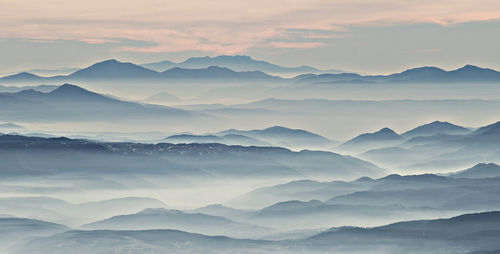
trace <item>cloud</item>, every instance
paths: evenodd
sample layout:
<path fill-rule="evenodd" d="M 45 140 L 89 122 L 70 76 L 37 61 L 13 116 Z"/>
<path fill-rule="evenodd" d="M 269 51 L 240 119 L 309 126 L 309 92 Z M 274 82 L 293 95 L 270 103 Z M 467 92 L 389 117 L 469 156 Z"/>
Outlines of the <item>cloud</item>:
<path fill-rule="evenodd" d="M 268 44 L 272 47 L 281 48 L 314 48 L 323 46 L 326 44 L 319 42 L 272 42 Z"/>
<path fill-rule="evenodd" d="M 163 0 L 89 0 L 85 1 L 39 0 L 22 0 L 12 1 L 0 0 L 0 38 L 23 38 L 49 40 L 77 40 L 90 43 L 110 43 L 109 38 L 149 41 L 153 45 L 121 46 L 116 51 L 145 52 L 157 52 L 206 51 L 218 53 L 233 54 L 244 52 L 250 48 L 262 47 L 301 48 L 322 47 L 328 39 L 349 37 L 349 26 L 366 26 L 389 25 L 400 23 L 411 23 L 430 22 L 448 26 L 463 22 L 481 20 L 500 19 L 500 0 L 423 0 L 419 1 L 401 0 L 279 0 L 275 1 L 261 0 L 248 1 L 244 0 L 181 1 Z"/>

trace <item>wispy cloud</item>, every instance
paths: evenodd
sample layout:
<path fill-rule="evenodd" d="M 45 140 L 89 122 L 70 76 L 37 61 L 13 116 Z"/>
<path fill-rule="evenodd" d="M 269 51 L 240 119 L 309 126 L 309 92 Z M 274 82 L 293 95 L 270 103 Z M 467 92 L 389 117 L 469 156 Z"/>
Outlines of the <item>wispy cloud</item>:
<path fill-rule="evenodd" d="M 481 20 L 500 19 L 500 1 L 494 0 L 424 0 L 420 1 L 398 0 L 308 0 L 288 0 L 274 1 L 262 0 L 246 1 L 224 0 L 202 1 L 187 0 L 181 1 L 139 0 L 90 0 L 84 1 L 40 0 L 0 0 L 0 38 L 56 39 L 77 40 L 89 43 L 110 43 L 109 38 L 149 41 L 155 45 L 119 47 L 115 50 L 122 51 L 147 52 L 174 52 L 194 50 L 233 54 L 257 47 L 303 48 L 320 47 L 326 44 L 324 40 L 348 36 L 348 27 L 355 25 L 385 25 L 399 23 L 409 23 L 430 22 L 445 25 L 451 25 L 462 22 Z"/>

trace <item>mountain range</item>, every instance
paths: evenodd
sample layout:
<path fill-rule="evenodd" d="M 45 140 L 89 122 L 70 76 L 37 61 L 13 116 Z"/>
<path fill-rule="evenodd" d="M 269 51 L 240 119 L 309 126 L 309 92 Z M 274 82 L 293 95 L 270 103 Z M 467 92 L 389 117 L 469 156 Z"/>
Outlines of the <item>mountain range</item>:
<path fill-rule="evenodd" d="M 311 67 L 305 66 L 293 68 L 283 67 L 262 61 L 258 61 L 246 56 L 219 56 L 214 58 L 209 57 L 191 58 L 182 63 L 163 62 L 138 65 L 132 63 L 120 62 L 114 59 L 99 62 L 86 68 L 80 69 L 70 74 L 47 77 L 42 77 L 28 72 L 24 72 L 0 78 L 0 83 L 9 84 L 38 84 L 46 82 L 104 81 L 127 81 L 141 80 L 145 81 L 184 80 L 254 81 L 279 82 L 287 81 L 297 84 L 360 83 L 462 83 L 466 82 L 495 83 L 500 82 L 500 72 L 491 69 L 483 68 L 472 65 L 467 65 L 459 69 L 448 71 L 434 67 L 422 67 L 410 69 L 402 72 L 388 75 L 362 75 L 354 73 L 340 73 L 336 70 L 331 70 L 325 74 L 311 74 L 317 72 L 325 72 Z M 289 73 L 305 73 L 292 78 L 286 79 L 266 73 L 278 74 Z"/>
<path fill-rule="evenodd" d="M 53 120 L 64 120 L 91 119 L 96 120 L 101 119 L 120 118 L 125 111 L 130 118 L 145 118 L 149 117 L 170 118 L 193 118 L 193 113 L 184 110 L 162 106 L 156 106 L 124 101 L 113 98 L 89 91 L 80 87 L 69 84 L 64 84 L 49 92 L 41 92 L 33 89 L 25 90 L 13 93 L 0 93 L 0 116 L 6 120 L 21 120 L 21 121 L 42 119 L 46 121 Z"/>
<path fill-rule="evenodd" d="M 50 236 L 33 238 L 15 247 L 13 253 L 22 254 L 33 253 L 50 254 L 81 253 L 108 253 L 120 250 L 120 253 L 149 253 L 153 254 L 168 253 L 206 253 L 210 254 L 235 253 L 388 253 L 413 253 L 417 254 L 430 253 L 447 253 L 451 254 L 468 253 L 498 253 L 500 246 L 498 239 L 500 235 L 499 227 L 500 212 L 493 211 L 478 213 L 466 214 L 444 219 L 403 221 L 382 226 L 365 228 L 355 227 L 338 227 L 329 229 L 313 236 L 295 240 L 277 241 L 238 239 L 220 236 L 210 236 L 166 229 L 148 230 L 96 230 L 92 231 L 72 230 Z"/>
<path fill-rule="evenodd" d="M 165 141 L 175 143 L 220 143 L 230 145 L 265 146 L 275 146 L 284 147 L 292 149 L 307 149 L 305 148 L 313 149 L 328 148 L 338 143 L 311 132 L 299 129 L 292 129 L 280 126 L 274 126 L 268 128 L 257 130 L 243 130 L 231 129 L 212 134 L 204 135 L 183 134 L 170 136 L 165 139 Z"/>
<path fill-rule="evenodd" d="M 384 128 L 374 133 L 368 133 L 362 134 L 354 138 L 343 143 L 335 148 L 336 150 L 344 152 L 354 153 L 358 153 L 370 150 L 399 144 L 405 141 L 405 138 L 401 136 L 392 130 L 388 128 Z"/>
<path fill-rule="evenodd" d="M 429 136 L 433 136 L 442 134 L 447 135 L 460 135 L 469 134 L 472 132 L 471 130 L 448 122 L 434 121 L 434 122 L 417 127 L 400 135 L 408 139 L 419 136 L 424 137 Z"/>
<path fill-rule="evenodd" d="M 409 69 L 400 73 L 398 73 L 387 75 L 361 75 L 354 73 L 328 74 L 313 74 L 301 75 L 294 78 L 296 84 L 324 84 L 347 83 L 433 83 L 469 83 L 473 82 L 488 83 L 496 83 L 500 82 L 500 72 L 492 69 L 484 68 L 472 65 L 466 65 L 459 69 L 448 71 L 435 67 L 421 67 Z"/>
<path fill-rule="evenodd" d="M 384 171 L 371 163 L 329 152 L 311 151 L 295 152 L 281 147 L 257 147 L 231 146 L 220 144 L 178 144 L 164 143 L 152 144 L 125 142 L 103 142 L 77 139 L 28 137 L 16 135 L 0 135 L 0 150 L 6 156 L 1 161 L 1 174 L 19 177 L 33 175 L 50 177 L 50 175 L 87 175 L 96 178 L 114 176 L 111 183 L 94 179 L 92 188 L 122 188 L 142 182 L 163 180 L 170 183 L 206 181 L 221 179 L 283 179 L 289 177 L 331 177 L 346 178 L 383 175 Z M 131 177 L 141 178 L 131 182 Z"/>
<path fill-rule="evenodd" d="M 384 147 L 371 150 L 359 155 L 360 158 L 373 162 L 386 168 L 395 168 L 409 170 L 417 170 L 417 172 L 432 170 L 436 172 L 444 173 L 448 170 L 465 166 L 469 166 L 486 161 L 495 163 L 499 163 L 498 156 L 500 153 L 497 142 L 500 142 L 500 123 L 498 122 L 479 128 L 474 131 L 468 130 L 462 127 L 454 126 L 450 128 L 451 124 L 436 124 L 435 122 L 419 127 L 407 133 L 416 133 L 422 131 L 422 136 L 416 136 L 400 144 L 395 144 Z M 429 134 L 435 134 L 430 136 L 425 136 Z"/>
<path fill-rule="evenodd" d="M 167 229 L 173 229 L 191 232 L 195 232 L 208 235 L 222 235 L 243 238 L 263 236 L 272 232 L 273 229 L 236 222 L 223 217 L 208 215 L 201 213 L 188 213 L 177 210 L 169 210 L 162 208 L 149 208 L 134 214 L 122 215 L 116 216 L 100 221 L 95 222 L 82 226 L 83 229 L 129 230 Z"/>
<path fill-rule="evenodd" d="M 237 135 L 246 136 L 267 142 L 273 144 L 280 146 L 291 147 L 329 147 L 334 145 L 338 143 L 338 142 L 330 140 L 320 135 L 303 130 L 299 129 L 292 129 L 280 126 L 274 126 L 265 129 L 259 130 L 241 130 L 231 129 L 222 131 L 216 134 L 219 135 Z"/>
<path fill-rule="evenodd" d="M 63 200 L 49 197 L 39 196 L 28 196 L 24 197 L 16 197 L 0 198 L 0 214 L 14 214 L 19 217 L 32 218 L 38 218 L 43 220 L 55 222 L 75 227 L 94 221 L 105 219 L 118 213 L 134 213 L 152 207 L 165 207 L 165 204 L 158 200 L 150 198 L 134 197 L 127 197 L 87 202 L 79 203 L 70 203 Z M 94 213 L 97 209 L 100 213 Z M 93 180 L 98 181 L 98 179 Z"/>
<path fill-rule="evenodd" d="M 500 166 L 494 163 L 480 163 L 471 168 L 451 174 L 450 177 L 459 178 L 475 178 L 473 179 L 482 178 L 487 178 L 500 177 Z"/>
<path fill-rule="evenodd" d="M 228 68 L 216 66 L 210 66 L 203 68 L 191 69 L 176 67 L 160 72 L 155 71 L 132 63 L 124 62 L 120 62 L 114 59 L 108 60 L 96 63 L 90 66 L 76 71 L 70 74 L 47 77 L 38 76 L 30 73 L 24 72 L 0 78 L 0 83 L 15 84 L 53 82 L 71 82 L 94 81 L 135 81 L 139 80 L 148 81 L 183 80 L 225 80 L 230 81 L 239 80 L 243 81 L 248 80 L 271 81 L 275 82 L 283 79 L 279 77 L 270 75 L 260 71 L 234 71 Z"/>
<path fill-rule="evenodd" d="M 220 55 L 222 56 L 210 57 L 192 57 L 184 61 L 185 62 L 176 63 L 169 61 L 165 61 L 143 64 L 141 66 L 158 71 L 164 71 L 176 67 L 191 69 L 198 69 L 207 68 L 211 66 L 216 66 L 228 68 L 237 71 L 260 71 L 275 74 L 288 74 L 311 73 L 337 73 L 342 71 L 336 70 L 320 70 L 309 66 L 289 67 L 284 67 L 264 61 L 256 60 L 248 56 L 240 55 L 231 56 L 229 55 Z"/>

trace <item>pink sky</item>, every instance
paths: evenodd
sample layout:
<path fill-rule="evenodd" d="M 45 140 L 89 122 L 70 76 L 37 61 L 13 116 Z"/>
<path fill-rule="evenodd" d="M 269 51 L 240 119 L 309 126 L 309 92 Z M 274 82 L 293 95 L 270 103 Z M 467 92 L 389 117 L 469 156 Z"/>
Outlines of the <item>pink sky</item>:
<path fill-rule="evenodd" d="M 0 0 L 0 38 L 56 39 L 77 40 L 92 43 L 101 43 L 117 38 L 121 38 L 153 42 L 157 46 L 141 47 L 124 47 L 115 49 L 121 51 L 156 52 L 174 52 L 191 50 L 208 51 L 223 54 L 237 54 L 253 47 L 276 48 L 306 48 L 321 47 L 323 43 L 307 40 L 340 36 L 351 26 L 380 26 L 398 23 L 415 23 L 430 22 L 448 25 L 470 21 L 500 19 L 500 0 L 421 0 L 417 1 L 395 0 L 310 0 L 306 1 L 290 0 L 285 1 L 257 0 L 248 1 L 218 0 L 195 1 L 191 0 L 175 1 L 143 0 L 139 1 L 125 0 L 93 0 L 79 1 L 45 0 L 41 1 L 13 0 Z M 292 35 L 290 29 L 302 29 Z"/>

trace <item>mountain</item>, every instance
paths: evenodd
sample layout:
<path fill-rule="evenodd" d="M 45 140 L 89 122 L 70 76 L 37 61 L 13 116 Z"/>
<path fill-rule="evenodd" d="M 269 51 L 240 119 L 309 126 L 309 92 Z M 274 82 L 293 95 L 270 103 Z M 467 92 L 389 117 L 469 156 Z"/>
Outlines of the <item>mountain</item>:
<path fill-rule="evenodd" d="M 11 75 L 0 78 L 0 82 L 3 83 L 29 83 L 43 81 L 44 79 L 45 78 L 26 72 L 22 72 L 20 73 Z"/>
<path fill-rule="evenodd" d="M 437 253 L 443 251 L 447 253 L 498 253 L 500 245 L 495 239 L 500 237 L 500 232 L 498 228 L 500 224 L 500 212 L 495 211 L 462 215 L 446 219 L 408 221 L 372 228 L 344 227 L 332 229 L 309 238 L 305 241 L 312 246 L 324 246 L 323 250 L 335 251 L 340 250 L 350 253 L 374 253 L 373 251 L 381 253 Z"/>
<path fill-rule="evenodd" d="M 364 152 L 373 149 L 387 147 L 400 144 L 404 142 L 405 138 L 388 128 L 384 128 L 374 133 L 368 133 L 362 134 L 350 140 L 349 140 L 338 146 L 334 149 L 345 152 L 358 153 Z"/>
<path fill-rule="evenodd" d="M 365 76 L 353 73 L 329 74 L 312 75 L 298 76 L 294 78 L 294 82 L 298 84 L 337 83 L 365 83 L 369 82 L 376 83 L 462 83 L 467 82 L 496 83 L 500 82 L 500 72 L 491 69 L 483 68 L 471 65 L 467 65 L 456 70 L 446 71 L 436 67 L 421 67 L 409 69 L 400 73 L 398 73 L 387 75 L 378 75 L 374 76 L 366 75 Z"/>
<path fill-rule="evenodd" d="M 137 185 L 137 181 L 143 178 L 155 181 L 163 180 L 162 184 L 201 181 L 205 183 L 210 180 L 221 179 L 284 179 L 288 177 L 335 177 L 340 179 L 364 176 L 380 176 L 385 171 L 372 164 L 355 158 L 328 152 L 310 151 L 295 152 L 287 149 L 276 147 L 259 147 L 231 146 L 220 144 L 174 144 L 166 143 L 152 144 L 125 142 L 103 142 L 63 138 L 45 138 L 10 135 L 0 135 L 0 150 L 4 156 L 0 162 L 0 175 L 23 177 L 34 175 L 50 177 L 62 174 L 70 176 L 76 175 L 94 177 L 92 188 L 125 188 Z M 107 181 L 98 182 L 99 177 L 111 178 L 114 186 Z M 79 188 L 90 188 L 84 184 Z"/>
<path fill-rule="evenodd" d="M 446 75 L 446 71 L 436 67 L 417 67 L 419 68 L 415 68 L 404 71 L 400 73 L 389 75 L 388 78 L 393 82 L 396 80 L 400 81 L 421 80 L 427 80 Z"/>
<path fill-rule="evenodd" d="M 269 75 L 261 71 L 234 71 L 228 68 L 215 66 L 208 66 L 201 68 L 186 68 L 176 67 L 160 72 L 154 71 L 141 66 L 126 62 L 121 62 L 114 59 L 111 59 L 96 63 L 90 66 L 76 71 L 68 75 L 63 75 L 47 77 L 43 77 L 25 72 L 0 78 L 0 83 L 11 83 L 15 84 L 22 83 L 63 82 L 104 81 L 121 81 L 138 80 L 152 82 L 157 82 L 167 80 L 225 80 L 230 81 L 238 80 L 283 81 L 281 77 Z"/>
<path fill-rule="evenodd" d="M 243 195 L 239 196 L 228 202 L 228 204 L 239 206 L 264 207 L 277 203 L 292 200 L 304 201 L 315 200 L 327 200 L 332 197 L 368 189 L 373 185 L 374 180 L 372 178 L 370 182 L 362 181 L 355 181 L 347 182 L 343 181 L 321 182 L 309 180 L 299 180 L 277 185 L 259 188 Z"/>
<path fill-rule="evenodd" d="M 496 134 L 500 133 L 500 121 L 480 128 L 472 133 L 473 134 L 471 135 L 476 137 L 485 136 L 498 135 Z"/>
<path fill-rule="evenodd" d="M 162 72 L 169 69 L 176 67 L 177 67 L 178 64 L 174 62 L 166 60 L 163 60 L 163 61 L 140 64 L 140 66 L 153 70 L 158 72 Z"/>
<path fill-rule="evenodd" d="M 221 136 L 224 140 L 225 145 L 226 144 L 238 145 L 251 146 L 272 146 L 272 144 L 258 139 L 243 135 L 233 134 L 227 134 L 222 136 Z"/>
<path fill-rule="evenodd" d="M 500 209 L 498 205 L 492 201 L 500 198 L 493 195 L 500 187 L 496 186 L 500 181 L 500 178 L 474 179 L 453 178 L 428 174 L 422 175 L 409 175 L 405 176 L 397 175 L 392 175 L 379 179 L 367 190 L 362 190 L 343 195 L 335 196 L 325 202 L 332 205 L 365 205 L 388 206 L 396 206 L 417 208 L 418 207 L 436 209 L 440 211 L 452 211 L 458 209 L 461 211 L 472 211 Z"/>
<path fill-rule="evenodd" d="M 401 170 L 403 169 L 407 172 L 417 172 L 428 171 L 443 173 L 447 173 L 462 168 L 468 167 L 486 161 L 499 164 L 500 149 L 497 144 L 500 140 L 500 121 L 480 128 L 469 134 L 456 135 L 440 134 L 429 136 L 417 136 L 412 138 L 401 144 L 393 144 L 392 147 L 376 148 L 359 155 L 358 157 L 375 163 L 385 168 Z"/>
<path fill-rule="evenodd" d="M 476 209 L 496 209 L 500 207 L 489 201 L 499 199 L 492 195 L 500 188 L 496 185 L 500 180 L 496 174 L 497 169 L 493 168 L 488 176 L 474 177 L 483 179 L 473 179 L 473 177 L 464 177 L 452 175 L 447 177 L 432 174 L 410 175 L 390 175 L 376 179 L 364 177 L 353 181 L 342 181 L 322 182 L 307 180 L 300 180 L 256 189 L 227 202 L 228 205 L 240 207 L 250 207 L 255 208 L 273 205 L 279 203 L 291 201 L 300 202 L 307 202 L 311 200 L 323 201 L 330 205 L 352 206 L 369 205 L 389 209 L 397 209 L 404 208 L 401 215 L 419 208 L 438 209 L 442 212 L 449 210 L 462 209 L 469 211 Z M 496 167 L 492 165 L 479 165 L 480 167 L 485 166 Z"/>
<path fill-rule="evenodd" d="M 268 73 L 279 74 L 315 73 L 324 72 L 341 72 L 337 70 L 320 70 L 309 66 L 289 67 L 285 67 L 273 64 L 263 61 L 256 60 L 248 56 L 237 55 L 233 56 L 225 55 L 213 57 L 192 57 L 184 61 L 185 62 L 176 63 L 169 61 L 163 61 L 154 63 L 142 64 L 142 66 L 151 69 L 158 71 L 164 71 L 168 69 L 176 67 L 194 69 L 206 68 L 212 66 L 216 66 L 228 68 L 237 71 L 260 71 Z"/>
<path fill-rule="evenodd" d="M 471 168 L 451 174 L 450 173 L 450 177 L 459 178 L 487 178 L 500 177 L 500 166 L 494 163 L 480 163 Z"/>
<path fill-rule="evenodd" d="M 99 62 L 88 67 L 77 71 L 68 75 L 67 78 L 70 80 L 83 80 L 106 79 L 149 79 L 156 78 L 160 75 L 156 72 L 134 64 L 132 63 L 128 63 L 120 62 L 114 59 L 104 61 Z"/>
<path fill-rule="evenodd" d="M 202 253 L 211 254 L 234 253 L 289 253 L 293 254 L 304 253 L 413 253 L 417 254 L 432 253 L 447 253 L 451 254 L 468 253 L 497 253 L 500 248 L 498 240 L 500 236 L 499 226 L 500 218 L 500 212 L 493 211 L 461 215 L 446 219 L 406 221 L 381 226 L 365 228 L 355 227 L 342 227 L 332 228 L 310 237 L 295 240 L 277 241 L 253 240 L 237 239 L 221 236 L 209 236 L 184 232 L 175 230 L 156 230 L 124 231 L 102 230 L 89 231 L 73 230 L 47 237 L 31 239 L 13 250 L 17 254 L 38 253 L 42 254 L 91 253 L 149 253 L 153 254 L 168 253 Z"/>
<path fill-rule="evenodd" d="M 434 122 L 417 127 L 400 135 L 408 139 L 413 138 L 419 136 L 432 136 L 445 134 L 446 135 L 464 135 L 472 133 L 472 131 L 466 128 L 446 122 L 434 121 Z"/>
<path fill-rule="evenodd" d="M 24 129 L 24 127 L 13 123 L 2 123 L 4 124 L 0 124 L 0 128 L 3 129 Z"/>
<path fill-rule="evenodd" d="M 169 93 L 165 92 L 160 92 L 162 93 L 155 94 L 145 99 L 145 102 L 158 103 L 165 103 L 178 102 L 182 100 L 178 97 Z"/>
<path fill-rule="evenodd" d="M 173 135 L 168 137 L 164 139 L 165 142 L 176 143 L 223 143 L 224 139 L 220 137 L 212 135 L 196 135 L 182 134 L 180 135 Z"/>
<path fill-rule="evenodd" d="M 199 135 L 183 134 L 178 135 L 173 135 L 166 138 L 162 141 L 173 143 L 217 143 L 229 145 L 257 146 L 271 146 L 271 144 L 254 138 L 242 135 L 230 134 L 218 136 L 214 135 Z"/>
<path fill-rule="evenodd" d="M 272 229 L 235 222 L 223 217 L 208 215 L 200 213 L 187 213 L 176 210 L 168 210 L 161 208 L 156 209 L 150 208 L 134 214 L 114 216 L 114 217 L 82 226 L 83 229 L 131 230 L 167 229 L 172 229 L 209 235 L 222 235 L 236 237 L 241 237 L 245 238 L 262 236 L 271 233 Z"/>
<path fill-rule="evenodd" d="M 214 205 L 210 205 L 206 206 L 193 210 L 193 212 L 198 213 L 208 214 L 209 215 L 225 217 L 236 221 L 240 221 L 243 220 L 253 214 L 253 210 L 247 210 L 237 209 L 219 204 L 212 204 Z"/>
<path fill-rule="evenodd" d="M 236 215 L 239 221 L 259 225 L 264 225 L 279 229 L 284 228 L 292 229 L 321 227 L 325 225 L 338 226 L 349 224 L 361 226 L 371 226 L 395 222 L 401 220 L 409 220 L 439 217 L 445 215 L 454 215 L 465 212 L 496 210 L 500 209 L 499 198 L 496 194 L 499 190 L 500 178 L 469 179 L 448 177 L 429 174 L 421 175 L 391 175 L 376 179 L 363 178 L 349 182 L 330 182 L 298 181 L 256 190 L 227 203 L 240 206 L 249 200 L 248 206 L 254 208 L 273 200 L 283 200 L 258 210 Z"/>
<path fill-rule="evenodd" d="M 36 86 L 0 86 L 0 93 L 12 93 L 19 92 L 25 90 L 33 90 L 43 92 L 49 92 L 57 88 L 59 86 L 51 85 L 40 85 Z"/>
<path fill-rule="evenodd" d="M 136 80 L 153 81 L 178 79 L 209 80 L 219 79 L 232 80 L 238 79 L 250 80 L 284 81 L 280 77 L 267 74 L 301 74 L 289 80 L 296 84 L 359 83 L 365 84 L 376 83 L 462 83 L 466 82 L 495 83 L 500 82 L 500 72 L 491 69 L 468 65 L 452 71 L 447 71 L 434 67 L 422 67 L 409 69 L 400 73 L 372 76 L 353 73 L 341 73 L 337 70 L 331 70 L 325 71 L 306 66 L 294 67 L 284 67 L 253 59 L 247 56 L 218 56 L 216 57 L 193 57 L 181 63 L 176 63 L 165 61 L 141 65 L 130 63 L 120 62 L 114 59 L 99 62 L 86 68 L 80 69 L 68 75 L 63 75 L 43 77 L 30 73 L 24 72 L 0 78 L 0 83 L 10 83 L 14 84 L 25 83 L 58 82 L 87 81 Z"/>
<path fill-rule="evenodd" d="M 317 134 L 312 133 L 304 130 L 298 129 L 292 129 L 280 126 L 274 126 L 265 129 L 259 130 L 251 130 L 247 131 L 232 129 L 219 132 L 217 135 L 241 135 L 251 137 L 257 139 L 280 146 L 293 147 L 327 147 L 336 143 L 328 139 Z"/>
<path fill-rule="evenodd" d="M 72 226 L 79 226 L 84 223 L 88 223 L 96 220 L 100 220 L 122 213 L 134 213 L 150 207 L 165 207 L 165 204 L 158 200 L 150 198 L 134 197 L 128 197 L 79 203 L 70 203 L 62 200 L 49 197 L 37 196 L 30 197 L 18 197 L 0 198 L 0 213 L 8 213 L 27 218 L 39 218 L 43 220 L 50 221 Z M 97 177 L 92 180 L 98 182 L 100 181 Z M 95 182 L 93 187 L 98 187 Z M 97 214 L 95 211 L 99 211 Z"/>
<path fill-rule="evenodd" d="M 29 254 L 33 253 L 44 254 L 65 254 L 69 253 L 76 254 L 101 253 L 138 253 L 161 254 L 170 253 L 175 254 L 179 253 L 206 254 L 239 253 L 246 253 L 254 251 L 260 252 L 261 248 L 272 247 L 276 250 L 276 247 L 286 250 L 286 248 L 278 246 L 270 246 L 270 242 L 262 240 L 258 240 L 236 239 L 223 236 L 209 236 L 174 230 L 145 230 L 135 231 L 127 230 L 123 231 L 105 230 L 84 231 L 82 230 L 73 230 L 43 238 L 37 238 L 18 246 L 14 251 L 17 254 Z"/>
<path fill-rule="evenodd" d="M 182 117 L 192 118 L 194 116 L 190 112 L 183 110 L 162 106 L 156 106 L 123 101 L 92 92 L 77 86 L 69 84 L 65 84 L 49 92 L 41 92 L 34 90 L 25 90 L 14 93 L 0 93 L 0 97 L 4 98 L 0 102 L 1 107 L 0 116 L 5 120 L 15 121 L 37 120 L 43 119 L 44 121 L 85 119 L 90 120 L 117 118 L 123 119 L 122 115 L 125 111 L 130 118 L 141 118 Z"/>
<path fill-rule="evenodd" d="M 277 81 L 282 79 L 277 76 L 272 76 L 263 72 L 259 71 L 244 71 L 240 72 L 234 71 L 228 68 L 215 66 L 209 66 L 209 67 L 197 69 L 189 69 L 177 67 L 170 69 L 165 71 L 160 74 L 163 79 L 176 79 L 199 80 L 264 80 L 273 80 Z"/>
<path fill-rule="evenodd" d="M 0 218 L 0 252 L 5 253 L 9 253 L 9 248 L 21 243 L 21 242 L 35 237 L 39 237 L 50 236 L 54 234 L 60 233 L 71 229 L 63 225 L 39 220 L 32 219 L 9 217 L 11 218 Z"/>

